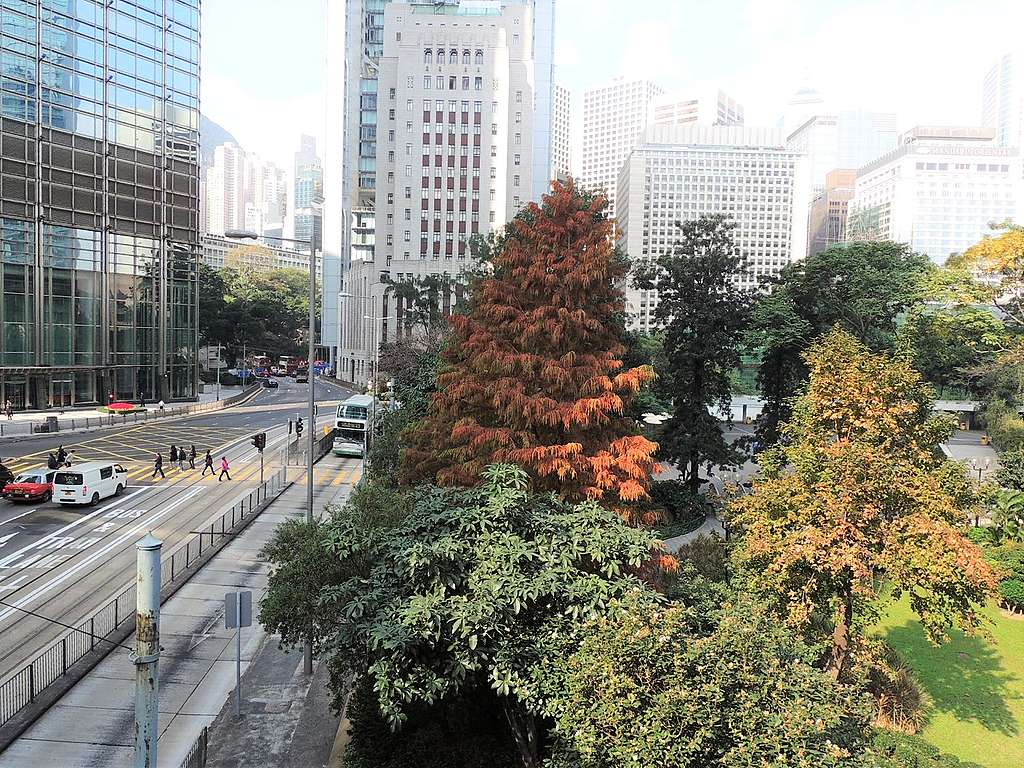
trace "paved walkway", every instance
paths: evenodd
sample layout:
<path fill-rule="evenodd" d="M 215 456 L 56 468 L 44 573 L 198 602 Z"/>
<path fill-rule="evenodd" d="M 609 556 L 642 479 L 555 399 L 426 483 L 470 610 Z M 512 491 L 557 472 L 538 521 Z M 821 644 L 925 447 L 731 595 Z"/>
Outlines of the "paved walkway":
<path fill-rule="evenodd" d="M 725 539 L 725 532 L 721 522 L 715 517 L 709 516 L 703 525 L 695 531 L 665 540 L 665 547 L 668 552 L 676 552 L 684 545 L 694 540 L 702 535 L 707 536 L 716 536 Z"/>
<path fill-rule="evenodd" d="M 254 593 L 254 618 L 267 587 L 268 566 L 258 555 L 280 522 L 304 516 L 306 487 L 303 473 L 296 471 L 293 485 L 161 607 L 161 637 L 158 768 L 177 768 L 205 726 L 213 725 L 210 736 L 211 765 L 286 768 L 326 766 L 339 724 L 329 711 L 324 669 L 307 679 L 301 672 L 301 657 L 279 651 L 276 637 L 267 635 L 257 621 L 242 634 L 243 716 L 234 718 L 232 693 L 235 683 L 235 631 L 223 629 L 223 593 L 236 589 L 251 589 Z M 0 768 L 128 768 L 133 760 L 134 696 L 134 667 L 125 648 L 112 652 L 0 756 Z M 334 483 L 341 460 L 328 455 L 316 468 L 315 506 L 321 515 L 325 504 L 343 502 L 352 486 Z M 301 733 L 303 750 L 293 758 L 288 745 Z M 134 648 L 134 635 L 124 645 Z"/>

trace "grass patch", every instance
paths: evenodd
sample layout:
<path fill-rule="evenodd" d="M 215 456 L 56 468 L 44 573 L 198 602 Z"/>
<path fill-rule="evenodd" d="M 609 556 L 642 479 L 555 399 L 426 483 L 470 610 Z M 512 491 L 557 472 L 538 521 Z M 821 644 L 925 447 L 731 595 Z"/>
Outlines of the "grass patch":
<path fill-rule="evenodd" d="M 989 768 L 1019 768 L 1024 765 L 1024 621 L 1006 618 L 997 606 L 991 604 L 983 611 L 990 622 L 991 640 L 981 637 L 969 637 L 955 630 L 948 642 L 939 647 L 931 646 L 905 599 L 893 605 L 880 624 L 878 634 L 886 639 L 914 669 L 923 687 L 933 701 L 929 722 L 920 735 L 944 752 Z"/>

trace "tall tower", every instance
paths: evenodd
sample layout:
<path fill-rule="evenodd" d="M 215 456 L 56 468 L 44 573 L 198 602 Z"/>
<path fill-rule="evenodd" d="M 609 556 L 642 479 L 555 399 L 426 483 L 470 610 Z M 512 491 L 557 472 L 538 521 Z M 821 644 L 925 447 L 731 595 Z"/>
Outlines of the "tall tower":
<path fill-rule="evenodd" d="M 1024 72 L 1019 68 L 1024 65 L 1020 57 L 1011 52 L 1001 56 L 987 72 L 983 82 L 982 107 L 982 125 L 996 129 L 995 141 L 999 146 L 1024 148 Z"/>
<path fill-rule="evenodd" d="M 652 101 L 662 94 L 662 89 L 649 80 L 631 80 L 617 79 L 608 84 L 585 92 L 583 100 L 583 141 L 581 182 L 584 187 L 603 190 L 609 199 L 609 215 L 614 216 L 617 181 L 619 172 L 630 151 L 640 143 L 646 130 Z"/>

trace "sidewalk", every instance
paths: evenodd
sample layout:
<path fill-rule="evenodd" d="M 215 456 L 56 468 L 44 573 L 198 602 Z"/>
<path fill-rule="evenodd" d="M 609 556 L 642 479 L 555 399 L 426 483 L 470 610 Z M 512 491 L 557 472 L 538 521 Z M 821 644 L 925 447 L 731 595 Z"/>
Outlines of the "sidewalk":
<path fill-rule="evenodd" d="M 302 675 L 300 654 L 279 651 L 276 636 L 268 636 L 255 618 L 267 584 L 269 566 L 259 558 L 259 552 L 280 522 L 305 516 L 305 476 L 295 473 L 296 482 L 161 607 L 158 768 L 178 768 L 204 727 L 214 724 L 209 733 L 209 766 L 257 766 L 272 768 L 327 765 L 339 721 L 330 714 L 325 668 L 317 668 L 311 679 Z M 127 649 L 117 648 L 0 755 L 0 768 L 127 768 L 133 761 L 134 694 L 135 671 Z M 235 630 L 224 630 L 224 592 L 250 588 L 254 593 L 254 625 L 242 631 L 243 712 L 240 720 L 234 717 L 235 655 Z M 337 465 L 327 456 L 318 467 L 316 509 L 345 500 L 351 487 L 332 484 Z M 302 746 L 294 757 L 290 752 L 292 741 Z M 134 634 L 124 644 L 134 648 Z"/>

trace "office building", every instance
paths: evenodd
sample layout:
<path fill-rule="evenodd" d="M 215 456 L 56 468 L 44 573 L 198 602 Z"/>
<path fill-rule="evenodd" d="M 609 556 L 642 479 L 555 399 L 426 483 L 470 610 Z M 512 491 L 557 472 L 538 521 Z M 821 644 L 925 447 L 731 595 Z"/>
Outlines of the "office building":
<path fill-rule="evenodd" d="M 970 127 L 918 126 L 900 136 L 897 148 L 858 170 L 854 196 L 849 205 L 848 239 L 886 239 L 907 243 L 916 251 L 927 255 L 937 263 L 943 263 L 950 254 L 962 252 L 989 233 L 991 223 L 1010 220 L 1019 222 L 1022 199 L 1022 171 L 1018 148 L 998 146 L 994 128 Z"/>
<path fill-rule="evenodd" d="M 288 238 L 312 244 L 317 251 L 322 250 L 322 228 L 323 170 L 321 161 L 316 152 L 316 142 L 315 137 L 304 135 L 300 137 L 300 150 L 294 155 L 294 182 L 291 211 L 289 217 Z"/>
<path fill-rule="evenodd" d="M 286 175 L 284 170 L 233 143 L 225 143 L 214 148 L 212 165 L 207 169 L 203 189 L 203 233 L 219 236 L 230 230 L 243 230 L 262 235 L 269 229 L 282 226 L 288 206 Z"/>
<path fill-rule="evenodd" d="M 882 156 L 897 146 L 896 114 L 862 111 L 838 111 L 811 115 L 788 134 L 787 144 L 791 149 L 807 154 L 812 196 L 825 190 L 825 175 L 835 169 L 848 168 L 858 168 Z"/>
<path fill-rule="evenodd" d="M 381 162 L 379 114 L 387 118 L 389 108 L 379 104 L 385 92 L 380 89 L 379 69 L 385 41 L 399 42 L 390 31 L 385 36 L 385 13 L 392 0 L 328 0 L 327 139 L 324 154 L 324 198 L 323 219 L 324 265 L 322 341 L 335 361 L 341 339 L 338 298 L 342 288 L 342 276 L 352 259 L 354 239 L 365 235 L 351 228 L 366 217 L 353 214 L 378 207 L 376 223 L 387 223 L 379 208 L 377 163 Z M 524 200 L 534 199 L 548 186 L 551 163 L 551 138 L 554 103 L 554 0 L 427 0 L 403 4 L 411 9 L 393 17 L 405 21 L 412 14 L 473 18 L 473 29 L 487 31 L 493 18 L 502 16 L 506 7 L 522 6 L 529 10 L 529 27 L 511 33 L 530 42 L 532 68 L 529 85 L 522 91 L 526 106 L 535 117 L 529 134 L 523 134 L 524 146 L 529 146 L 531 167 L 519 176 L 530 179 L 530 185 L 519 196 Z M 415 76 L 423 78 L 428 67 L 420 58 Z"/>
<path fill-rule="evenodd" d="M 726 126 L 744 126 L 744 107 L 721 90 L 714 90 L 703 94 L 694 96 L 665 96 L 654 99 L 648 121 L 651 126 L 721 125 Z"/>
<path fill-rule="evenodd" d="M 619 244 L 633 261 L 648 261 L 671 249 L 678 236 L 675 223 L 722 212 L 738 224 L 732 235 L 744 265 L 734 278 L 738 286 L 758 290 L 785 266 L 804 257 L 806 250 L 808 197 L 804 156 L 785 147 L 781 130 L 699 126 L 650 129 L 643 143 L 632 151 L 623 166 L 618 181 L 618 212 Z M 655 328 L 654 313 L 657 306 L 657 292 L 634 289 L 630 284 L 626 289 L 626 313 L 628 327 L 646 332 Z"/>
<path fill-rule="evenodd" d="M 556 85 L 551 127 L 551 166 L 548 173 L 550 180 L 569 177 L 572 170 L 572 144 L 571 140 L 572 122 L 571 95 L 569 91 L 560 85 Z"/>
<path fill-rule="evenodd" d="M 231 239 L 206 234 L 201 239 L 202 257 L 203 263 L 214 269 L 250 270 L 263 273 L 270 273 L 283 268 L 299 269 L 308 274 L 309 268 L 309 254 L 301 251 L 265 243 Z M 321 265 L 317 262 L 317 274 L 321 273 Z"/>
<path fill-rule="evenodd" d="M 846 229 L 849 203 L 853 196 L 857 173 L 856 169 L 837 169 L 826 174 L 824 189 L 816 194 L 811 201 L 808 219 L 808 255 L 814 255 L 822 252 L 833 246 L 847 242 Z"/>
<path fill-rule="evenodd" d="M 464 2 L 458 5 L 432 6 L 395 2 L 385 8 L 385 45 L 379 64 L 378 128 L 373 233 L 373 261 L 353 261 L 344 278 L 344 292 L 361 298 L 349 300 L 349 310 L 341 312 L 344 335 L 338 374 L 357 383 L 371 377 L 372 345 L 394 339 L 401 310 L 380 280 L 386 272 L 394 282 L 443 274 L 453 277 L 470 266 L 469 239 L 502 228 L 530 199 L 532 192 L 533 80 L 533 4 Z M 381 321 L 373 334 L 356 328 L 367 315 Z M 366 221 L 354 216 L 349 228 L 354 238 Z"/>
<path fill-rule="evenodd" d="M 186 399 L 197 396 L 197 276 L 199 252 L 199 0 L 152 4 L 34 3 L 3 0 L 0 45 L 0 251 L 4 280 L 0 309 L 4 331 L 0 338 L 0 402 L 11 401 L 15 408 L 62 407 L 136 398 Z"/>
<path fill-rule="evenodd" d="M 582 187 L 605 192 L 609 201 L 608 215 L 614 218 L 618 176 L 623 163 L 633 148 L 639 144 L 646 130 L 652 102 L 664 92 L 649 80 L 626 80 L 620 78 L 600 87 L 586 91 L 583 98 L 583 126 L 582 163 L 580 181 Z"/>
<path fill-rule="evenodd" d="M 995 144 L 1006 147 L 1024 147 L 1024 73 L 1021 69 L 1024 63 L 1020 56 L 1011 52 L 1001 56 L 987 72 L 983 81 L 982 104 L 982 125 L 995 129 Z"/>

